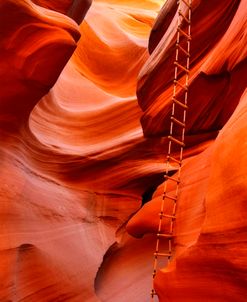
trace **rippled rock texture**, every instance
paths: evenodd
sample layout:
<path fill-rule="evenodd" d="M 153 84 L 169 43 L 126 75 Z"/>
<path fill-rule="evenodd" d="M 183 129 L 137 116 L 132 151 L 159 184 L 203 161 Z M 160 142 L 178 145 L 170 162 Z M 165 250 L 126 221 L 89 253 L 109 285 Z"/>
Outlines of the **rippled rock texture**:
<path fill-rule="evenodd" d="M 246 141 L 247 121 L 246 117 L 247 99 L 247 81 L 245 75 L 247 71 L 246 56 L 247 29 L 246 1 L 193 1 L 192 23 L 191 64 L 188 124 L 186 131 L 187 149 L 193 141 L 197 144 L 198 137 L 205 139 L 210 133 L 217 138 L 208 142 L 208 147 L 197 155 L 187 156 L 182 167 L 180 190 L 174 234 L 175 254 L 170 264 L 159 271 L 154 282 L 160 301 L 189 301 L 246 301 L 247 269 L 246 263 L 247 247 L 247 212 L 245 204 L 247 193 L 246 176 Z M 149 47 L 151 55 L 140 72 L 138 84 L 138 92 L 139 103 L 144 112 L 141 121 L 146 137 L 166 136 L 169 132 L 168 127 L 171 101 L 176 25 L 174 15 L 176 11 L 175 1 L 167 1 L 160 13 L 150 36 Z M 164 187 L 163 183 L 157 188 L 152 198 L 128 223 L 127 228 L 130 233 L 139 237 L 145 234 L 158 232 L 158 219 Z M 175 183 L 169 180 L 167 184 L 169 194 L 174 195 Z M 166 203 L 166 210 L 169 211 L 171 204 Z"/>
<path fill-rule="evenodd" d="M 162 147 L 162 139 L 144 139 L 140 122 L 141 112 L 136 99 L 136 79 L 141 68 L 148 58 L 147 46 L 149 33 L 162 1 L 145 1 L 139 4 L 132 1 L 95 1 L 91 6 L 84 22 L 79 22 L 90 6 L 90 1 L 7 0 L 0 3 L 1 40 L 0 45 L 1 61 L 0 66 L 1 84 L 0 101 L 1 169 L 0 192 L 1 207 L 0 214 L 1 223 L 0 244 L 0 301 L 110 301 L 109 294 L 114 301 L 137 296 L 130 287 L 123 296 L 121 291 L 123 279 L 126 274 L 126 267 L 122 267 L 121 274 L 105 283 L 106 278 L 100 272 L 95 285 L 95 279 L 105 253 L 109 255 L 122 247 L 119 258 L 132 258 L 128 268 L 134 270 L 126 284 L 134 284 L 134 279 L 139 279 L 136 286 L 141 294 L 136 299 L 143 300 L 150 288 L 142 293 L 144 276 L 143 272 L 145 261 L 144 257 L 135 264 L 136 254 L 132 256 L 132 248 L 137 246 L 140 251 L 149 242 L 140 242 L 127 236 L 123 228 L 129 217 L 140 208 L 144 191 L 158 183 L 162 169 L 160 150 L 154 148 L 155 142 Z M 112 280 L 116 293 L 112 294 Z"/>
<path fill-rule="evenodd" d="M 164 1 L 158 0 L 135 1 L 131 0 L 60 0 L 5 0 L 0 3 L 0 78 L 2 84 L 0 94 L 0 134 L 1 138 L 0 209 L 0 302 L 19 301 L 126 302 L 130 299 L 134 302 L 148 301 L 151 284 L 152 261 L 161 195 L 165 153 L 167 148 L 168 120 L 172 88 L 176 1 L 167 1 L 154 21 Z M 246 182 L 245 178 L 246 130 L 246 0 L 204 1 L 194 0 L 193 4 L 192 47 L 192 64 L 190 88 L 190 107 L 186 137 L 187 145 L 182 173 L 181 192 L 178 205 L 176 229 L 176 255 L 170 266 L 159 273 L 155 281 L 160 301 L 246 301 Z M 125 233 L 128 220 L 127 231 L 137 237 L 145 235 L 142 239 L 136 239 Z M 153 199 L 141 208 L 142 203 L 150 200 L 153 192 Z"/>

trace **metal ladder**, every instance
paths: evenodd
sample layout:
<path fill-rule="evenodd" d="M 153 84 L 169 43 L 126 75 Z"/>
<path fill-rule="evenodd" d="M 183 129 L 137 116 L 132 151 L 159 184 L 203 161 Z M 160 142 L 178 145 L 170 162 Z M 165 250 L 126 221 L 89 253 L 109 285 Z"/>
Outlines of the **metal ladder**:
<path fill-rule="evenodd" d="M 188 106 L 187 106 L 189 78 L 190 58 L 191 28 L 192 0 L 179 0 L 178 3 L 177 17 L 178 21 L 177 27 L 176 50 L 174 65 L 175 69 L 173 86 L 172 107 L 170 119 L 170 129 L 168 139 L 168 147 L 165 172 L 164 176 L 165 180 L 164 185 L 164 189 L 159 216 L 159 221 L 157 233 L 156 244 L 154 255 L 153 272 L 153 279 L 155 278 L 158 268 L 158 263 L 159 257 L 166 257 L 169 265 L 173 252 L 174 225 L 176 217 L 177 198 L 178 198 L 183 152 L 185 145 L 184 141 L 185 137 L 186 117 Z M 169 180 L 175 183 L 175 194 L 172 196 L 167 193 L 167 181 Z M 169 176 L 169 168 L 171 164 L 176 165 L 177 169 L 176 177 Z M 168 240 L 168 247 L 166 251 L 162 252 L 160 251 L 161 241 L 163 239 Z M 165 211 L 165 203 L 168 201 L 173 204 L 171 212 L 167 213 Z M 179 148 L 179 157 L 175 158 L 172 151 L 174 145 Z M 151 296 L 151 301 L 153 301 L 157 295 L 152 285 Z M 177 111 L 182 111 L 182 119 L 177 117 Z M 168 229 L 164 232 L 164 220 L 168 225 Z M 175 126 L 178 133 L 175 138 L 174 131 Z M 185 41 L 185 46 L 181 46 L 181 40 Z M 180 98 L 178 99 L 177 91 L 179 87 Z M 187 12 L 186 14 L 182 12 L 182 6 Z M 181 91 L 182 93 L 182 100 L 181 97 Z"/>

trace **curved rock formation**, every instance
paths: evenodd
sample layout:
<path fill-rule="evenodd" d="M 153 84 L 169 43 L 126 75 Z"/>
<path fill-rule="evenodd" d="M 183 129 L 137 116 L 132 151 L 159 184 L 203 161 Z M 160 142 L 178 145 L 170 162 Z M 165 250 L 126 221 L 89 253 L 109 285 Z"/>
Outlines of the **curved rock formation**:
<path fill-rule="evenodd" d="M 193 157 L 187 155 L 182 168 L 180 191 L 178 202 L 174 238 L 175 255 L 170 264 L 159 271 L 154 282 L 160 301 L 218 301 L 245 301 L 247 292 L 246 287 L 247 278 L 246 263 L 247 239 L 246 210 L 244 206 L 246 191 L 245 170 L 246 148 L 245 138 L 246 128 L 247 82 L 244 76 L 247 70 L 246 59 L 246 1 L 217 1 L 210 4 L 203 1 L 193 1 L 192 36 L 192 59 L 190 87 L 188 124 L 186 138 L 190 142 L 194 133 L 208 133 L 216 130 L 220 130 L 215 140 L 211 142 L 205 151 Z M 138 95 L 140 104 L 144 112 L 142 123 L 146 136 L 159 136 L 168 134 L 168 121 L 172 81 L 172 65 L 176 25 L 171 15 L 175 14 L 172 1 L 168 1 L 160 14 L 150 38 L 151 55 L 140 73 Z M 129 232 L 139 237 L 147 233 L 156 233 L 158 228 L 158 218 L 163 192 L 163 183 L 155 192 L 151 201 L 144 206 L 130 221 L 127 226 Z M 168 191 L 170 195 L 174 194 L 175 187 L 174 182 L 168 181 Z M 166 203 L 166 212 L 173 205 Z"/>
<path fill-rule="evenodd" d="M 1 179 L 1 246 L 0 301 L 98 301 L 94 287 L 94 280 L 105 253 L 117 239 L 115 233 L 140 206 L 143 192 L 152 180 L 152 185 L 159 182 L 161 169 L 159 149 L 153 149 L 153 143 L 163 146 L 163 139 L 144 139 L 139 121 L 141 111 L 138 107 L 135 94 L 137 74 L 147 58 L 147 38 L 159 6 L 159 1 L 146 1 L 146 10 L 130 3 L 122 5 L 117 2 L 96 2 L 91 8 L 86 21 L 78 27 L 76 23 L 62 13 L 67 13 L 72 1 L 26 1 L 19 2 L 10 0 L 0 4 L 2 36 L 0 51 L 5 60 L 1 61 L 1 79 L 4 88 L 1 92 L 1 156 L 2 160 Z M 101 291 L 102 283 L 98 277 L 97 290 Z M 73 57 L 69 60 L 77 45 L 78 47 Z M 125 66 L 133 66 L 129 71 Z M 77 44 L 81 32 L 82 38 Z M 156 158 L 150 160 L 150 154 Z"/>
<path fill-rule="evenodd" d="M 151 283 L 152 257 L 161 194 L 165 153 L 167 146 L 168 121 L 172 83 L 176 1 L 167 1 L 154 22 L 163 0 L 94 0 L 83 23 L 81 23 L 91 3 L 87 0 L 5 0 L 0 3 L 1 58 L 0 73 L 2 88 L 0 92 L 0 132 L 1 136 L 0 215 L 1 226 L 0 239 L 0 302 L 15 301 L 125 302 L 129 300 L 136 302 L 148 301 Z M 176 255 L 170 266 L 160 271 L 155 281 L 160 301 L 244 301 L 246 282 L 245 164 L 246 62 L 246 0 L 233 0 L 209 2 L 196 0 L 193 2 L 192 49 L 192 67 L 190 87 L 191 108 L 186 136 L 187 146 L 182 174 L 181 193 L 178 206 L 176 230 Z M 137 238 L 151 232 L 140 240 L 126 235 L 126 222 L 131 218 L 127 230 Z M 158 185 L 152 200 L 147 202 Z"/>
<path fill-rule="evenodd" d="M 59 0 L 61 1 L 55 0 L 33 0 L 34 3 L 46 8 L 62 13 L 67 15 L 73 19 L 79 24 L 82 22 L 88 10 L 92 3 L 92 0 Z"/>
<path fill-rule="evenodd" d="M 0 122 L 4 126 L 0 128 L 16 131 L 27 120 L 32 109 L 42 96 L 45 95 L 54 84 L 63 68 L 76 47 L 76 42 L 79 38 L 80 34 L 77 27 L 71 19 L 64 17 L 52 11 L 48 11 L 35 5 L 30 1 L 26 0 L 19 3 L 15 1 L 8 0 L 1 3 L 0 7 L 1 19 L 1 39 L 0 50 L 2 58 L 1 63 L 1 81 L 2 83 L 0 107 L 1 111 Z M 58 52 L 55 58 L 49 54 Z"/>

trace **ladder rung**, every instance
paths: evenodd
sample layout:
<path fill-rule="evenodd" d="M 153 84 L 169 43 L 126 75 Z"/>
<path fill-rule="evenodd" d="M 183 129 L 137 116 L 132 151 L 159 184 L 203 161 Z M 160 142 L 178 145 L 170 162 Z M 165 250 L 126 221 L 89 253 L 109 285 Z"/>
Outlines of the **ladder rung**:
<path fill-rule="evenodd" d="M 175 158 L 170 155 L 168 155 L 167 158 L 168 161 L 172 160 L 174 162 L 178 163 L 180 166 L 182 164 L 181 161 Z"/>
<path fill-rule="evenodd" d="M 181 17 L 189 24 L 191 23 L 189 19 L 181 12 L 181 10 L 178 11 L 178 12 Z"/>
<path fill-rule="evenodd" d="M 174 79 L 174 84 L 178 85 L 179 86 L 185 90 L 188 91 L 188 86 L 185 84 L 181 84 L 179 81 L 175 80 Z"/>
<path fill-rule="evenodd" d="M 175 103 L 185 109 L 188 109 L 188 106 L 185 104 L 179 101 L 175 98 L 173 97 L 172 99 L 174 103 Z"/>
<path fill-rule="evenodd" d="M 171 257 L 171 253 L 163 253 L 155 252 L 154 255 L 155 257 L 159 256 L 166 257 Z"/>
<path fill-rule="evenodd" d="M 177 201 L 177 198 L 175 197 L 169 196 L 171 195 L 164 194 L 163 197 L 163 199 L 168 198 L 166 199 L 170 199 L 176 201 Z"/>
<path fill-rule="evenodd" d="M 185 147 L 185 146 L 184 142 L 181 141 L 177 139 L 172 136 L 168 136 L 168 139 L 181 146 L 181 147 Z"/>
<path fill-rule="evenodd" d="M 164 175 L 164 178 L 166 178 L 166 180 L 170 180 L 176 182 L 176 183 L 180 183 L 180 180 L 176 178 L 168 176 L 169 175 Z"/>
<path fill-rule="evenodd" d="M 171 235 L 173 234 L 163 234 L 159 233 L 158 232 L 157 237 L 170 238 L 174 237 Z"/>
<path fill-rule="evenodd" d="M 184 128 L 185 128 L 185 123 L 184 123 L 177 119 L 172 116 L 171 117 L 171 121 Z"/>
<path fill-rule="evenodd" d="M 190 2 L 189 4 L 186 0 L 180 0 L 185 4 L 187 4 L 185 5 L 189 8 L 191 8 Z"/>
<path fill-rule="evenodd" d="M 154 279 L 154 277 L 155 277 L 157 273 L 156 269 L 154 269 L 152 274 Z M 151 290 L 154 291 L 154 289 Z"/>
<path fill-rule="evenodd" d="M 159 215 L 161 217 L 169 218 L 173 219 L 177 219 L 176 218 L 174 215 L 165 214 L 162 212 L 160 212 Z M 172 200 L 178 200 L 176 198 Z"/>
<path fill-rule="evenodd" d="M 190 57 L 190 53 L 186 50 L 178 43 L 176 43 L 176 47 L 180 49 L 186 56 L 187 54 L 187 57 Z"/>
<path fill-rule="evenodd" d="M 189 40 L 191 41 L 191 35 L 187 34 L 186 32 L 182 30 L 180 26 L 178 26 L 178 31 Z"/>
<path fill-rule="evenodd" d="M 187 68 L 180 64 L 176 61 L 174 61 L 174 64 L 178 67 L 183 70 L 187 73 L 189 73 L 189 70 Z"/>

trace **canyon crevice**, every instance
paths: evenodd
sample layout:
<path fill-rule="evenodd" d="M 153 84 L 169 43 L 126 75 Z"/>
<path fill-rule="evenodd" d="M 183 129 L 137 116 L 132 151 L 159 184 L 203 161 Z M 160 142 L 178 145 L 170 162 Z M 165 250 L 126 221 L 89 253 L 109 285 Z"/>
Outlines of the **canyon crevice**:
<path fill-rule="evenodd" d="M 0 244 L 0 302 L 36 301 L 107 302 L 149 302 L 152 279 L 152 265 L 160 207 L 164 188 L 163 177 L 167 150 L 173 85 L 177 1 L 146 0 L 141 1 L 121 0 L 6 0 L 0 3 L 0 76 L 1 80 L 0 103 L 1 170 L 0 177 L 0 219 L 1 223 Z M 189 88 L 189 106 L 185 138 L 186 142 L 175 226 L 175 254 L 168 267 L 165 262 L 155 278 L 155 288 L 161 302 L 231 301 L 245 302 L 247 294 L 247 266 L 246 178 L 247 84 L 247 46 L 247 0 L 214 1 L 194 0 L 192 6 L 191 66 Z M 174 183 L 168 180 L 167 184 L 170 194 L 174 194 Z M 170 173 L 176 176 L 176 167 L 171 165 Z M 188 13 L 185 4 L 182 12 Z M 167 202 L 166 207 L 168 211 L 171 205 Z"/>

